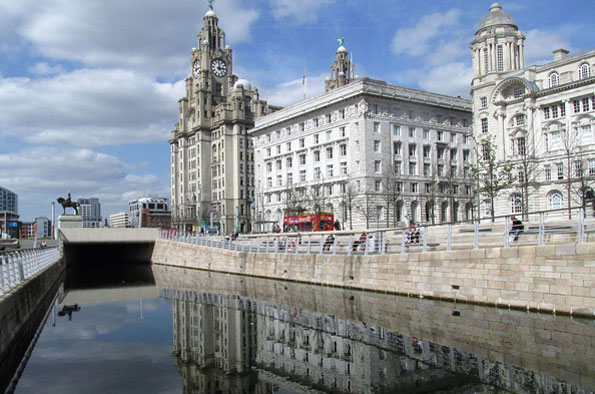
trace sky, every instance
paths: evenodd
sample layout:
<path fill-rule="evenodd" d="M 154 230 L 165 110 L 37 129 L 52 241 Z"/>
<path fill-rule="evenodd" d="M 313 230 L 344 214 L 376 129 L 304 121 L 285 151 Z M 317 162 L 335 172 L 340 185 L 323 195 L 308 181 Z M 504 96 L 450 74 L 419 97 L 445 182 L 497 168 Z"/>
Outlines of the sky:
<path fill-rule="evenodd" d="M 74 200 L 81 197 L 99 197 L 104 217 L 128 209 L 128 201 L 146 194 L 170 197 L 169 136 L 177 119 L 178 100 L 184 95 L 184 80 L 190 73 L 190 51 L 194 47 L 207 9 L 206 0 L 43 0 L 0 0 L 0 185 L 18 194 L 21 221 L 30 221 L 39 216 L 51 216 L 51 202 L 70 191 Z M 226 34 L 226 43 L 233 48 L 233 73 L 254 83 L 262 98 L 274 105 L 288 106 L 303 99 L 302 76 L 306 69 L 308 97 L 321 94 L 338 46 L 337 38 L 344 37 L 346 47 L 353 55 L 356 75 L 384 80 L 392 84 L 434 92 L 469 97 L 471 74 L 470 42 L 482 17 L 488 13 L 491 1 L 471 0 L 417 1 L 413 0 L 216 0 L 213 7 Z M 511 15 L 525 35 L 525 65 L 551 62 L 553 49 L 564 48 L 574 54 L 595 48 L 595 38 L 591 32 L 595 2 L 584 0 L 527 0 L 501 2 L 504 11 Z"/>

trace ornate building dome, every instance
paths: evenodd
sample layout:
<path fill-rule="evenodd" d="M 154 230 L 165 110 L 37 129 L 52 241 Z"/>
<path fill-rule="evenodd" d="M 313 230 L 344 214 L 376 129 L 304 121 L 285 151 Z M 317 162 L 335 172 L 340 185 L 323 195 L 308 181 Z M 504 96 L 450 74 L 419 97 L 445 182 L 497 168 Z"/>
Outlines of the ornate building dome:
<path fill-rule="evenodd" d="M 491 26 L 502 25 L 509 25 L 518 28 L 514 19 L 508 14 L 502 11 L 502 6 L 498 3 L 493 3 L 490 8 L 490 12 L 485 16 L 484 16 L 480 22 L 477 30 L 478 32 L 483 29 Z"/>

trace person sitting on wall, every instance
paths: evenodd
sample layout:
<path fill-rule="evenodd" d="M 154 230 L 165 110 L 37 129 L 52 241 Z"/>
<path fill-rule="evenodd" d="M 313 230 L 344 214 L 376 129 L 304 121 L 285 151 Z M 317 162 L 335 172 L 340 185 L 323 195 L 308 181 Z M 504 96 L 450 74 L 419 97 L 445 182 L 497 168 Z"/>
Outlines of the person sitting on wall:
<path fill-rule="evenodd" d="M 331 246 L 334 244 L 335 239 L 333 234 L 331 234 L 325 239 L 323 250 L 326 251 L 330 251 Z"/>
<path fill-rule="evenodd" d="M 364 232 L 363 232 L 358 240 L 354 241 L 353 245 L 352 246 L 352 250 L 353 252 L 357 251 L 358 247 L 361 245 L 365 245 L 367 238 L 367 234 Z"/>
<path fill-rule="evenodd" d="M 420 230 L 419 228 L 413 220 L 409 220 L 409 226 L 407 232 L 407 239 L 406 244 L 415 243 L 419 243 Z"/>
<path fill-rule="evenodd" d="M 511 235 L 512 241 L 517 242 L 518 240 L 519 235 L 524 231 L 524 227 L 522 221 L 518 219 L 514 216 L 511 217 L 512 224 Z"/>

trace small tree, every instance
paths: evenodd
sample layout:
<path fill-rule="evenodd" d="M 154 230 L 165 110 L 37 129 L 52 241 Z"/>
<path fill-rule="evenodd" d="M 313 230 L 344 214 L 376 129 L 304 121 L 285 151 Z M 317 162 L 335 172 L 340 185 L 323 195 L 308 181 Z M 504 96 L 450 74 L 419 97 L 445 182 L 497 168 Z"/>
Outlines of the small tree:
<path fill-rule="evenodd" d="M 366 220 L 366 228 L 369 228 L 369 223 L 370 219 L 374 213 L 372 202 L 372 197 L 369 193 L 365 193 L 358 201 L 356 206 L 358 210 L 362 213 Z"/>
<path fill-rule="evenodd" d="M 382 186 L 382 195 L 387 209 L 386 222 L 386 227 L 390 227 L 390 211 L 392 206 L 394 212 L 394 226 L 396 226 L 397 216 L 397 205 L 401 195 L 402 189 L 401 187 L 402 183 L 398 182 L 394 168 L 394 167 L 389 165 L 384 168 L 381 184 Z"/>
<path fill-rule="evenodd" d="M 354 206 L 355 201 L 359 193 L 357 187 L 354 183 L 350 175 L 346 179 L 345 186 L 342 201 L 346 207 L 349 217 L 349 225 L 351 231 L 353 228 L 352 214 Z"/>
<path fill-rule="evenodd" d="M 430 212 L 429 216 L 432 224 L 435 224 L 435 206 L 437 201 L 438 191 L 438 176 L 437 169 L 436 165 L 432 165 L 428 177 L 425 181 L 424 190 L 424 196 L 426 201 L 430 206 Z"/>
<path fill-rule="evenodd" d="M 491 210 L 490 214 L 493 223 L 495 220 L 494 202 L 498 195 L 504 190 L 512 186 L 513 180 L 511 175 L 512 167 L 511 163 L 507 161 L 498 161 L 496 155 L 496 148 L 492 139 L 486 137 L 480 141 L 481 150 L 476 144 L 476 150 L 477 166 L 472 168 L 473 175 L 478 185 L 480 195 L 490 201 Z"/>
<path fill-rule="evenodd" d="M 566 129 L 561 131 L 561 140 L 560 140 L 562 151 L 563 149 L 566 164 L 565 185 L 567 196 L 568 219 L 572 219 L 571 207 L 572 193 L 575 188 L 575 183 L 583 176 L 578 173 L 584 173 L 584 171 L 573 171 L 573 164 L 576 158 L 579 163 L 584 155 L 582 152 L 582 132 L 577 128 L 567 124 Z"/>

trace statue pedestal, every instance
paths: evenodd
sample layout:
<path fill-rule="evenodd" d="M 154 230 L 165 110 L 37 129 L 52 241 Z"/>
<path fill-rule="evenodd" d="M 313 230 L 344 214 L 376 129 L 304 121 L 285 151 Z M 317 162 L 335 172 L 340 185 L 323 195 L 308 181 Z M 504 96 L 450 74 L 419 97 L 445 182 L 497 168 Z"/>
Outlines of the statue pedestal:
<path fill-rule="evenodd" d="M 83 221 L 81 216 L 79 215 L 60 215 L 58 218 L 58 229 L 71 228 L 83 228 Z"/>

